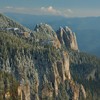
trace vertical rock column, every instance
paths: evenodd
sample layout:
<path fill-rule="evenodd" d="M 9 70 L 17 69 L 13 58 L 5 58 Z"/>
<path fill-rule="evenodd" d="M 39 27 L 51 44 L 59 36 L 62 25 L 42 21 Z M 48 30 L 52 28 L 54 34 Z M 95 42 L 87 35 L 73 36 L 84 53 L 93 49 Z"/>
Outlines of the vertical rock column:
<path fill-rule="evenodd" d="M 58 38 L 61 44 L 66 46 L 67 49 L 70 49 L 78 51 L 79 50 L 78 47 L 75 33 L 74 32 L 73 33 L 71 29 L 66 26 L 65 28 L 60 27 L 58 31 L 57 32 Z"/>

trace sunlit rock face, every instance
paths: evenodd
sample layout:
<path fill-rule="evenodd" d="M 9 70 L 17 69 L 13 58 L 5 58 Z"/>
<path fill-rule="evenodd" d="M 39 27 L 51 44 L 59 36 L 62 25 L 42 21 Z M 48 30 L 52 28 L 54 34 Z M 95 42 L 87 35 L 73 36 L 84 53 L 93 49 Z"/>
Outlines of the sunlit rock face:
<path fill-rule="evenodd" d="M 57 32 L 58 37 L 61 44 L 66 46 L 66 48 L 67 48 L 78 51 L 79 50 L 78 47 L 75 33 L 73 32 L 72 31 L 69 27 L 65 26 L 67 27 L 62 28 L 61 26 Z"/>

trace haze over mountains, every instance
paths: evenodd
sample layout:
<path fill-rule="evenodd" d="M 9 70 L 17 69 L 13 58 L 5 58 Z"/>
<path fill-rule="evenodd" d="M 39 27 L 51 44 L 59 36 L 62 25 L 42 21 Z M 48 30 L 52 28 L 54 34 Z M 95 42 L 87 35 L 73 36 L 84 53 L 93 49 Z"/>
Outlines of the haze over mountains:
<path fill-rule="evenodd" d="M 60 27 L 58 26 L 63 26 L 67 25 L 68 26 L 72 29 L 73 29 L 77 36 L 78 44 L 81 51 L 87 52 L 89 53 L 100 57 L 100 52 L 99 54 L 100 48 L 100 38 L 99 40 L 100 34 L 100 17 L 91 17 L 71 18 L 67 18 L 59 16 L 52 16 L 40 15 L 42 16 L 25 14 L 11 13 L 6 13 L 4 14 L 19 22 L 23 25 L 33 30 L 34 30 L 35 25 L 38 23 L 46 23 L 52 26 L 55 31 Z"/>

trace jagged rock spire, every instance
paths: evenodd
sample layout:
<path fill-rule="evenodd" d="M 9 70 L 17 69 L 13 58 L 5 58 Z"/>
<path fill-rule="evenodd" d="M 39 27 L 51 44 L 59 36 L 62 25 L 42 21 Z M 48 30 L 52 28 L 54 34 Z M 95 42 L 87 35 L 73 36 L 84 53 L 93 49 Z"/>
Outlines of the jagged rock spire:
<path fill-rule="evenodd" d="M 68 26 L 65 26 L 63 29 L 61 26 L 57 32 L 58 38 L 61 44 L 66 46 L 66 48 L 74 50 L 79 50 L 78 47 L 75 33 L 73 32 L 72 31 Z"/>

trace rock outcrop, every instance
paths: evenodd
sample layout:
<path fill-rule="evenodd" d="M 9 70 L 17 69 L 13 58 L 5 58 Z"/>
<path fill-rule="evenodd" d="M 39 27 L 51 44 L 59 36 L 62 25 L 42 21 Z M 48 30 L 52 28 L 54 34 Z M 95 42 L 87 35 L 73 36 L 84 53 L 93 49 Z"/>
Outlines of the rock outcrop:
<path fill-rule="evenodd" d="M 78 62 L 81 65 L 82 61 L 87 61 L 83 59 L 86 58 L 85 57 L 78 60 L 76 59 L 80 53 L 75 51 L 78 51 L 78 48 L 75 34 L 67 27 L 63 28 L 60 28 L 58 32 L 57 30 L 57 35 L 56 33 L 52 28 L 52 27 L 46 24 L 41 24 L 36 26 L 34 31 L 27 39 L 23 37 L 19 37 L 13 34 L 8 34 L 8 32 L 0 31 L 0 71 L 3 72 L 5 76 L 2 79 L 2 75 L 0 73 L 0 79 L 1 83 L 0 84 L 4 86 L 2 88 L 0 87 L 3 91 L 4 95 L 0 95 L 2 98 L 6 98 L 5 97 L 10 99 L 13 94 L 13 100 L 18 97 L 22 100 L 83 100 L 87 99 L 87 93 L 91 93 L 86 91 L 84 87 L 85 85 L 74 79 L 78 77 L 75 75 L 79 75 L 78 69 L 77 68 L 77 73 L 74 75 L 75 70 L 73 70 L 75 67 L 73 68 L 74 65 L 76 66 Z M 9 73 L 15 78 L 13 79 L 12 77 L 5 80 L 5 79 L 8 75 L 4 73 Z M 78 53 L 76 54 L 71 53 L 71 49 L 72 51 Z M 14 90 L 11 89 L 11 86 L 16 88 L 13 88 Z M 76 55 L 76 58 L 72 57 Z M 10 83 L 10 79 L 11 81 L 11 85 L 9 85 Z M 66 46 L 66 48 L 63 47 Z M 20 29 L 20 24 L 19 27 Z M 76 63 L 74 64 L 75 61 Z"/>
<path fill-rule="evenodd" d="M 42 45 L 51 45 L 57 48 L 61 48 L 61 45 L 59 41 L 56 33 L 52 28 L 51 26 L 47 24 L 41 23 L 42 24 L 37 24 L 34 30 L 36 33 L 37 35 L 37 32 L 39 36 L 40 35 L 39 37 L 37 36 L 39 40 L 39 43 L 40 41 Z"/>
<path fill-rule="evenodd" d="M 44 32 L 44 34 L 49 36 L 50 37 L 58 38 L 57 37 L 55 32 L 50 25 L 43 23 L 39 23 L 41 24 L 37 24 L 34 30 L 34 31 L 39 32 L 41 32 L 43 34 Z"/>
<path fill-rule="evenodd" d="M 26 54 L 25 51 L 18 51 L 14 52 L 13 56 L 15 58 L 9 58 L 7 55 L 7 60 L 3 61 L 2 65 L 1 63 L 2 69 L 3 71 L 7 69 L 9 69 L 8 72 L 10 72 L 14 74 L 18 81 L 20 81 L 21 84 L 18 87 L 18 95 L 21 99 L 22 100 L 33 100 L 34 97 L 34 100 L 43 100 L 49 98 L 54 99 L 58 98 L 63 98 L 62 96 L 60 97 L 59 96 L 61 93 L 61 88 L 62 90 L 61 84 L 65 85 L 66 81 L 69 85 L 69 88 L 64 88 L 64 90 L 62 92 L 66 90 L 66 95 L 63 95 L 67 97 L 68 97 L 73 100 L 78 100 L 79 96 L 80 88 L 79 90 L 80 84 L 78 87 L 74 82 L 71 76 L 70 71 L 69 55 L 68 54 L 66 51 L 61 52 L 57 51 L 53 51 L 52 53 L 51 49 L 48 53 L 44 48 L 44 52 L 41 52 L 41 50 L 37 51 L 39 52 L 33 51 L 33 54 L 29 53 Z M 24 85 L 26 81 L 29 81 L 29 84 Z M 58 58 L 57 57 L 59 53 L 60 59 Z M 12 49 L 9 53 L 11 55 L 13 52 L 11 53 Z M 50 54 L 51 55 L 47 56 L 49 52 Z M 53 54 L 53 58 L 52 56 L 51 54 Z M 70 94 L 69 92 L 70 90 Z M 5 65 L 7 66 L 4 66 Z"/>
<path fill-rule="evenodd" d="M 78 47 L 75 33 L 73 32 L 72 31 L 69 27 L 65 26 L 67 27 L 62 28 L 61 26 L 57 32 L 58 38 L 61 44 L 66 46 L 66 48 L 78 51 L 79 50 Z"/>
<path fill-rule="evenodd" d="M 25 40 L 21 40 L 23 41 L 21 42 L 20 38 L 10 34 L 4 33 L 8 38 L 8 40 L 6 41 L 11 41 L 12 36 L 13 38 L 13 39 L 17 40 L 15 44 L 13 41 L 13 47 L 12 47 L 9 49 L 5 48 L 9 55 L 6 55 L 4 61 L 3 55 L 5 51 L 1 49 L 1 62 L 3 63 L 0 63 L 1 69 L 3 71 L 5 71 L 9 73 L 12 73 L 20 84 L 19 83 L 18 90 L 18 95 L 21 99 L 22 100 L 32 100 L 34 97 L 34 100 L 43 100 L 47 98 L 56 99 L 58 98 L 59 99 L 59 95 L 61 91 L 62 87 L 60 87 L 61 83 L 65 85 L 65 81 L 68 81 L 69 84 L 71 84 L 71 80 L 72 80 L 70 72 L 70 68 L 69 57 L 68 52 L 63 49 L 63 47 L 61 51 L 61 44 L 58 39 L 57 35 L 53 29 L 49 25 L 45 24 L 39 24 L 41 25 L 37 25 L 34 32 L 33 31 L 33 35 L 35 39 L 31 44 L 29 41 L 25 47 Z M 67 93 L 67 96 L 65 94 L 65 97 L 74 98 L 72 94 L 73 94 L 75 90 L 74 91 L 73 85 L 70 85 L 70 89 L 66 89 L 67 92 L 67 90 L 73 90 L 70 94 L 66 92 Z M 38 45 L 34 46 L 33 43 L 35 44 L 36 40 L 37 38 L 38 40 Z M 5 38 L 1 41 L 3 42 L 1 43 L 6 42 Z M 18 49 L 16 46 L 18 42 L 19 43 L 21 44 L 18 44 Z M 12 46 L 11 42 L 7 43 Z M 30 83 L 26 84 L 27 80 Z M 2 46 L 4 45 L 1 45 L 1 48 L 3 49 Z M 15 50 L 14 47 L 16 47 L 17 48 Z M 73 81 L 74 86 L 76 86 L 74 83 Z M 60 98 L 63 98 L 62 95 Z M 2 34 L 1 32 L 1 36 L 2 38 Z M 65 90 L 65 89 L 63 90 L 64 92 Z M 52 45 L 51 43 L 52 41 Z M 33 45 L 33 49 L 32 48 Z"/>

